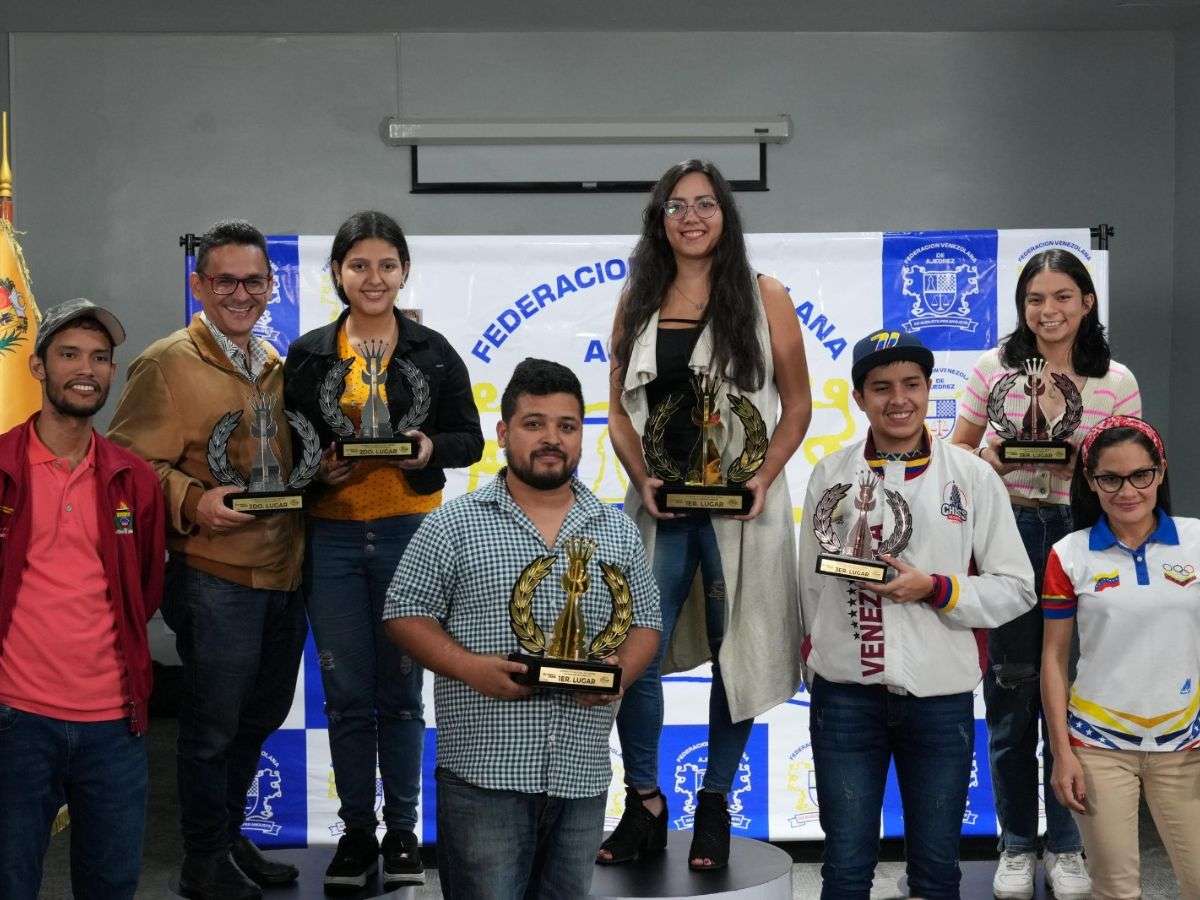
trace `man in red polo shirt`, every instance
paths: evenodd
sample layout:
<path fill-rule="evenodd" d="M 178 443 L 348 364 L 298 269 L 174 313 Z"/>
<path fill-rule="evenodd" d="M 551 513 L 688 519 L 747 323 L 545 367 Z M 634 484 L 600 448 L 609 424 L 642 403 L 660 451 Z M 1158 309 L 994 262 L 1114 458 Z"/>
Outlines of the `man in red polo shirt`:
<path fill-rule="evenodd" d="M 145 461 L 93 431 L 91 418 L 105 403 L 114 373 L 113 348 L 125 339 L 124 329 L 112 313 L 81 298 L 50 308 L 41 324 L 29 368 L 43 386 L 43 408 L 26 422 L 0 436 L 0 896 L 9 900 L 37 900 L 52 819 L 65 800 L 71 816 L 71 876 L 75 898 L 133 898 L 139 876 L 147 787 L 145 734 L 152 675 L 145 624 L 161 602 L 165 553 L 164 507 L 157 477 Z"/>

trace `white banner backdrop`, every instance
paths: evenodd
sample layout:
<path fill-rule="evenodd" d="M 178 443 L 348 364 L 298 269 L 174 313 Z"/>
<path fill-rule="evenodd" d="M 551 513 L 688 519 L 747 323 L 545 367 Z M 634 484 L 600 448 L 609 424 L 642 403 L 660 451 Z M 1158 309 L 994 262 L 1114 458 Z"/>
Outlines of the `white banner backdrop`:
<path fill-rule="evenodd" d="M 927 423 L 937 437 L 947 437 L 953 425 L 959 394 L 977 357 L 1015 327 L 1014 283 L 1028 257 L 1051 246 L 1069 249 L 1084 259 L 1096 283 L 1102 319 L 1107 322 L 1107 253 L 1090 250 L 1088 228 L 994 231 L 748 235 L 752 266 L 779 279 L 790 292 L 804 335 L 813 393 L 813 424 L 787 470 L 797 523 L 808 476 L 817 460 L 865 435 L 865 421 L 851 400 L 850 358 L 854 341 L 883 325 L 919 334 L 937 356 Z M 586 399 L 584 453 L 578 476 L 603 500 L 621 503 L 628 483 L 607 439 L 607 344 L 616 302 L 626 278 L 633 236 L 589 236 L 411 237 L 412 271 L 398 303 L 447 337 L 468 365 L 487 441 L 482 460 L 468 470 L 448 472 L 447 499 L 486 483 L 504 463 L 495 438 L 500 395 L 516 363 L 528 356 L 552 358 L 579 373 Z M 335 841 L 340 832 L 318 670 L 310 642 L 292 711 L 283 728 L 269 739 L 247 803 L 247 832 L 265 844 L 292 846 Z M 808 697 L 804 692 L 757 720 L 733 790 L 731 809 L 735 834 L 775 840 L 820 839 L 808 722 Z M 280 236 L 269 239 L 278 288 L 257 331 L 284 352 L 295 336 L 333 320 L 343 308 L 330 283 L 327 263 L 331 236 Z M 689 828 L 706 762 L 707 695 L 711 681 L 706 667 L 666 679 L 666 722 L 660 754 L 660 781 L 671 808 L 673 828 Z M 963 833 L 992 836 L 997 832 L 988 768 L 982 702 L 977 696 L 976 757 Z M 427 844 L 435 841 L 432 773 L 435 726 L 430 677 L 426 682 L 427 735 L 419 833 Z M 881 833 L 894 837 L 904 832 L 895 776 L 889 780 Z M 614 776 L 607 813 L 610 827 L 622 813 L 622 768 L 615 733 L 611 742 Z"/>

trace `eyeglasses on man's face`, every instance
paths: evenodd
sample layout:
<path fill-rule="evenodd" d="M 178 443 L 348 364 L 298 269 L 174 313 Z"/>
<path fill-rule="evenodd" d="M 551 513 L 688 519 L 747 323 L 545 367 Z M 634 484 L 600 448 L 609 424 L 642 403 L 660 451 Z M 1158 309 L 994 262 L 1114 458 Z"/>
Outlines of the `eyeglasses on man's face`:
<path fill-rule="evenodd" d="M 221 296 L 231 295 L 236 292 L 239 285 L 243 287 L 248 295 L 257 296 L 264 294 L 270 289 L 271 279 L 269 275 L 254 275 L 243 278 L 238 278 L 228 275 L 219 275 L 211 276 L 199 273 L 201 278 L 207 281 L 213 294 Z"/>

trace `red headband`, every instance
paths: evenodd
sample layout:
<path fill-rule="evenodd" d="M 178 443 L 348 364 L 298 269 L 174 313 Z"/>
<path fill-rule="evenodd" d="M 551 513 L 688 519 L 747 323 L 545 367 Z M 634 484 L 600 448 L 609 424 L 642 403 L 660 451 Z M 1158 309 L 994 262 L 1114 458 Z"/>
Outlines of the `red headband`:
<path fill-rule="evenodd" d="M 1085 466 L 1089 466 L 1091 462 L 1091 451 L 1097 437 L 1105 431 L 1117 428 L 1129 428 L 1137 431 L 1149 439 L 1155 448 L 1161 460 L 1165 461 L 1166 457 L 1163 442 L 1157 430 L 1143 419 L 1131 416 L 1119 415 L 1113 415 L 1102 420 L 1089 431 L 1081 446 L 1081 453 Z"/>

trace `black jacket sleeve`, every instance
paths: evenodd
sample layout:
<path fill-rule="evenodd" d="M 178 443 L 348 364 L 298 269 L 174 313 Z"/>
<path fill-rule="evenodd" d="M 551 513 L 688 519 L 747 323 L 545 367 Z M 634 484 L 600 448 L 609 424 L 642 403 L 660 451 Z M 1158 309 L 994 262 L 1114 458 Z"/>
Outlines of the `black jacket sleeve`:
<path fill-rule="evenodd" d="M 445 360 L 445 373 L 437 407 L 434 413 L 433 453 L 429 465 L 439 468 L 463 468 L 471 465 L 481 459 L 484 443 L 478 411 L 474 399 L 468 371 L 462 359 L 448 342 L 443 342 L 441 350 Z"/>

